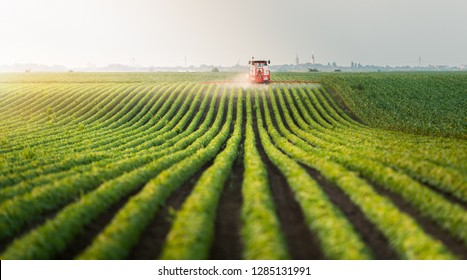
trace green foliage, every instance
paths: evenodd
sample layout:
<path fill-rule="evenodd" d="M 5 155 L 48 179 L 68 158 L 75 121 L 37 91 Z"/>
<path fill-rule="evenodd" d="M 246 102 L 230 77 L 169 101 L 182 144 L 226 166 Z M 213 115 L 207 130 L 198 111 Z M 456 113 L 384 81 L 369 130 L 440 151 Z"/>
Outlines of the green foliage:
<path fill-rule="evenodd" d="M 180 209 L 169 208 L 168 220 L 172 225 L 163 244 L 161 259 L 207 259 L 216 234 L 214 226 L 220 197 L 225 188 L 241 188 L 242 198 L 240 231 L 243 259 L 288 259 L 292 254 L 277 215 L 284 210 L 275 205 L 268 180 L 270 170 L 259 153 L 262 145 L 266 156 L 285 178 L 302 212 L 308 229 L 316 235 L 324 257 L 330 259 L 371 259 L 378 254 L 365 237 L 315 179 L 318 175 L 342 191 L 384 238 L 401 259 L 444 259 L 463 258 L 462 251 L 467 249 L 467 161 L 467 144 L 465 140 L 465 73 L 376 73 L 372 74 L 324 73 L 275 73 L 274 80 L 319 81 L 323 83 L 278 84 L 245 87 L 204 82 L 234 79 L 236 73 L 139 73 L 47 74 L 33 73 L 29 75 L 0 74 L 0 240 L 6 249 L 0 254 L 2 259 L 52 259 L 62 257 L 89 227 L 95 226 L 103 215 L 113 214 L 113 219 L 107 224 L 98 224 L 102 229 L 84 251 L 75 257 L 90 259 L 120 259 L 128 256 L 147 227 L 171 194 L 184 184 L 194 184 L 194 188 Z M 234 187 L 228 180 L 234 163 L 244 165 L 243 183 Z M 320 174 L 311 174 L 303 165 L 310 167 Z M 202 175 L 195 182 L 193 174 L 201 171 Z M 425 223 L 437 228 L 430 232 Z M 411 210 L 401 209 L 399 202 Z"/>
<path fill-rule="evenodd" d="M 466 89 L 467 85 L 467 72 L 438 72 L 408 73 L 389 73 L 315 73 L 311 74 L 301 73 L 282 73 L 274 75 L 281 80 L 298 80 L 319 81 L 343 106 L 347 107 L 363 122 L 374 127 L 410 133 L 439 136 L 451 136 L 465 138 L 467 134 L 467 121 L 466 117 L 467 99 Z"/>
<path fill-rule="evenodd" d="M 288 154 L 297 160 L 317 170 L 332 182 L 341 188 L 362 210 L 365 214 L 382 232 L 391 242 L 402 258 L 417 259 L 436 259 L 455 258 L 439 242 L 426 235 L 416 222 L 396 208 L 387 198 L 381 196 L 374 191 L 369 184 L 343 166 L 335 163 L 333 158 L 329 158 L 330 154 L 307 145 L 304 141 L 289 132 L 281 122 L 277 109 L 275 114 L 279 129 L 286 137 L 280 135 L 269 121 L 268 131 L 278 146 Z M 442 218 L 447 213 L 452 214 L 451 226 L 463 224 L 467 217 L 459 207 L 455 215 L 453 209 L 448 209 L 436 218 Z M 294 130 L 294 124 L 286 107 L 281 107 L 288 125 Z M 464 238 L 464 233 L 457 228 L 453 227 L 453 231 L 459 233 L 459 237 Z M 373 171 L 373 165 L 366 164 L 364 170 Z M 428 207 L 432 207 L 433 201 L 423 203 Z M 385 178 L 391 178 L 391 173 L 387 172 Z M 288 139 L 298 146 L 290 145 Z M 410 198 L 416 198 L 413 192 Z M 353 157 L 352 162 L 358 160 Z M 442 205 L 445 201 L 439 201 Z M 411 242 L 406 241 L 410 238 Z M 266 110 L 265 114 L 269 115 Z M 335 155 L 338 157 L 343 155 Z"/>
<path fill-rule="evenodd" d="M 232 121 L 232 114 L 233 100 L 231 96 L 229 99 L 228 111 L 225 123 L 221 126 L 222 114 L 218 114 L 217 121 L 210 131 L 196 141 L 186 149 L 177 154 L 171 155 L 171 158 L 177 163 L 161 172 L 154 178 L 149 181 L 137 195 L 133 196 L 130 200 L 116 215 L 110 224 L 106 228 L 79 257 L 81 259 L 121 259 L 126 257 L 131 249 L 136 244 L 144 229 L 155 215 L 160 207 L 171 193 L 216 155 L 227 138 L 230 130 L 230 125 Z M 212 145 L 204 146 L 203 141 L 208 138 Z M 186 153 L 190 153 L 187 157 Z"/>
<path fill-rule="evenodd" d="M 243 108 L 242 95 L 240 90 L 238 97 L 237 103 L 235 127 L 233 133 L 227 142 L 225 149 L 220 153 L 216 157 L 213 164 L 207 169 L 199 179 L 190 195 L 177 214 L 171 230 L 166 239 L 161 257 L 161 259 L 205 259 L 209 257 L 209 250 L 214 238 L 214 227 L 216 211 L 219 198 L 233 164 L 237 157 L 236 153 L 242 136 L 242 113 Z"/>
<path fill-rule="evenodd" d="M 332 79 L 322 81 L 327 85 L 338 84 L 336 90 L 360 118 L 367 123 L 377 127 L 433 135 L 442 135 L 465 136 L 467 132 L 467 124 L 465 116 L 467 105 L 467 97 L 465 93 L 467 86 L 467 77 L 465 73 L 452 73 L 396 74 L 384 74 L 349 77 L 345 76 L 338 77 L 336 82 Z M 348 87 L 357 85 L 357 90 L 348 90 Z M 360 90 L 358 85 L 366 85 Z"/>
<path fill-rule="evenodd" d="M 264 107 L 264 114 L 266 119 L 267 131 L 263 126 L 263 118 L 261 115 L 261 108 L 257 105 L 256 113 L 258 128 L 265 151 L 274 163 L 282 172 L 296 195 L 296 199 L 301 206 L 310 229 L 316 232 L 320 240 L 322 248 L 328 259 L 367 259 L 371 257 L 368 249 L 361 240 L 357 233 L 355 233 L 352 227 L 343 217 L 342 213 L 334 207 L 325 193 L 320 189 L 318 185 L 297 162 L 282 153 L 275 146 L 269 137 L 268 133 L 280 147 L 285 144 L 288 148 L 293 149 L 293 147 L 287 143 L 277 143 L 279 134 L 273 127 L 271 115 L 267 106 L 267 101 L 263 93 L 262 103 Z M 274 117 L 279 122 L 280 117 L 278 111 L 275 111 Z M 256 96 L 256 103 L 259 104 L 260 99 Z M 272 95 L 272 89 L 268 93 Z"/>
<path fill-rule="evenodd" d="M 244 180 L 242 186 L 242 193 L 244 201 L 242 209 L 242 221 L 243 225 L 242 234 L 244 246 L 244 250 L 243 254 L 245 259 L 285 259 L 289 258 L 285 244 L 283 234 L 281 233 L 279 221 L 275 213 L 275 206 L 270 192 L 267 171 L 265 165 L 262 161 L 256 146 L 256 138 L 254 133 L 252 105 L 250 92 L 248 89 L 246 99 L 246 130 L 244 160 L 245 171 L 244 172 Z"/>

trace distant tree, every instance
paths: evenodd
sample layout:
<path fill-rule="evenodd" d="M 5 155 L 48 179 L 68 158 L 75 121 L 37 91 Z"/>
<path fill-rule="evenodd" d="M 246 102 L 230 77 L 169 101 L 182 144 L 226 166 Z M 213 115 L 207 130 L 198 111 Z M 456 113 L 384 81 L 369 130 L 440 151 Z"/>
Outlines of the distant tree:
<path fill-rule="evenodd" d="M 219 72 L 219 69 L 216 67 L 215 67 L 210 71 L 215 72 Z"/>

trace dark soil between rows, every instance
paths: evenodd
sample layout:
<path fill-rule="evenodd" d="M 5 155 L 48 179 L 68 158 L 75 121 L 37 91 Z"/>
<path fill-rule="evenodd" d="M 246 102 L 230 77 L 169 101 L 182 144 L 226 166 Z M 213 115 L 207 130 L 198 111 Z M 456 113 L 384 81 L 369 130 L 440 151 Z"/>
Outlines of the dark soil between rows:
<path fill-rule="evenodd" d="M 284 234 L 289 253 L 292 259 L 307 260 L 316 259 L 314 260 L 325 259 L 317 237 L 309 228 L 304 217 L 302 210 L 295 198 L 293 192 L 290 188 L 285 178 L 278 169 L 271 161 L 265 152 L 260 139 L 257 124 L 257 122 L 254 122 L 254 129 L 257 147 L 263 162 L 266 166 L 273 199 L 276 207 L 276 212 L 280 222 L 282 231 Z"/>
<path fill-rule="evenodd" d="M 0 252 L 3 252 L 15 239 L 19 239 L 33 230 L 46 222 L 47 220 L 52 219 L 57 215 L 59 211 L 65 207 L 67 203 L 62 203 L 65 204 L 65 205 L 61 205 L 55 209 L 47 211 L 46 212 L 32 218 L 30 222 L 27 223 L 18 230 L 17 229 L 17 234 L 11 237 L 0 240 Z"/>
<path fill-rule="evenodd" d="M 271 191 L 277 214 L 290 256 L 294 259 L 325 259 L 317 236 L 312 232 L 307 224 L 300 206 L 295 199 L 293 192 L 287 183 L 286 179 L 268 157 L 263 149 L 258 133 L 256 115 L 253 113 L 253 122 L 258 150 L 267 169 Z M 241 210 L 243 202 L 241 189 L 243 181 L 243 157 L 239 156 L 236 160 L 219 199 L 216 218 L 214 239 L 209 254 L 209 258 L 222 260 L 242 258 L 241 221 Z M 212 164 L 211 160 L 205 165 L 193 176 L 172 193 L 142 234 L 139 241 L 129 254 L 128 259 L 155 259 L 159 257 L 163 245 L 172 225 L 175 212 L 179 210 L 183 203 L 190 194 L 199 177 Z M 342 211 L 347 220 L 351 223 L 362 239 L 371 249 L 376 259 L 397 259 L 398 255 L 392 247 L 387 239 L 365 216 L 359 207 L 353 203 L 347 195 L 337 186 L 325 178 L 316 170 L 305 165 L 301 165 L 326 193 L 333 204 Z M 464 244 L 414 208 L 400 196 L 368 180 L 377 192 L 381 195 L 389 198 L 398 209 L 412 217 L 419 224 L 421 228 L 435 239 L 439 240 L 451 251 L 462 259 L 467 259 L 467 248 Z M 57 259 L 71 259 L 75 257 L 92 243 L 93 239 L 109 224 L 115 215 L 143 186 L 140 186 L 97 217 L 94 221 L 86 225 L 82 231 L 66 249 L 63 253 L 58 254 Z M 52 219 L 63 207 L 43 214 L 20 230 L 17 238 L 42 224 L 48 219 Z M 354 119 L 358 120 L 346 106 L 337 94 L 331 88 L 326 88 L 334 100 Z M 450 202 L 459 204 L 466 209 L 466 204 L 447 194 L 443 194 Z M 0 241 L 0 253 L 4 250 L 15 238 Z M 244 141 L 245 123 L 244 119 L 241 146 Z M 218 107 L 220 98 L 216 98 L 216 110 Z M 281 117 L 286 127 L 287 125 L 280 109 Z M 441 193 L 432 186 L 426 185 L 434 191 Z M 207 108 L 200 123 L 203 121 L 208 109 Z M 290 104 L 286 104 L 286 108 L 290 110 Z M 247 117 L 244 110 L 243 117 Z M 278 126 L 273 119 L 274 126 Z"/>
<path fill-rule="evenodd" d="M 99 215 L 95 220 L 90 223 L 86 224 L 79 235 L 75 237 L 73 243 L 72 241 L 65 251 L 57 256 L 57 259 L 63 259 L 61 260 L 71 259 L 75 258 L 78 254 L 85 250 L 92 242 L 95 237 L 108 225 L 119 210 L 121 208 L 125 205 L 132 196 L 136 194 L 141 190 L 144 185 L 142 185 L 134 189 L 129 195 L 122 198 L 116 203 Z"/>
<path fill-rule="evenodd" d="M 163 245 L 175 218 L 175 214 L 180 208 L 192 191 L 194 186 L 204 171 L 213 163 L 213 159 L 212 159 L 195 173 L 195 174 L 179 188 L 177 189 L 169 196 L 164 205 L 158 212 L 150 224 L 143 232 L 137 244 L 133 247 L 127 259 L 139 260 L 152 259 L 157 259 L 162 252 Z M 219 108 L 220 99 L 218 97 L 215 101 L 215 109 Z M 226 121 L 227 107 L 226 105 L 222 122 L 222 124 Z M 198 126 L 203 122 L 206 115 L 204 112 L 203 118 Z"/>
<path fill-rule="evenodd" d="M 237 260 L 242 259 L 241 226 L 241 208 L 243 201 L 241 190 L 242 186 L 244 166 L 243 168 L 243 158 L 237 158 L 237 161 L 234 163 L 233 168 L 222 193 L 219 200 L 215 224 L 214 240 L 210 250 L 209 259 L 216 260 Z"/>
<path fill-rule="evenodd" d="M 333 204 L 337 206 L 344 214 L 360 235 L 365 243 L 371 248 L 375 258 L 378 259 L 397 259 L 397 255 L 391 247 L 388 241 L 376 228 L 370 221 L 368 221 L 362 212 L 350 199 L 342 190 L 326 179 L 317 171 L 305 165 L 302 165 L 313 179 L 317 181 L 319 185 L 327 195 Z M 280 110 L 280 117 L 287 129 L 290 129 L 285 121 L 282 110 Z M 268 99 L 268 107 L 272 107 L 270 97 Z M 273 125 L 277 128 L 276 120 L 273 117 Z M 288 111 L 292 110 L 287 106 L 290 104 L 286 104 Z"/>
<path fill-rule="evenodd" d="M 235 162 L 223 190 L 218 203 L 215 225 L 214 239 L 210 250 L 209 259 L 218 260 L 237 260 L 242 259 L 242 250 L 243 248 L 241 238 L 241 209 L 243 202 L 242 194 L 241 190 L 243 181 L 244 166 L 243 161 L 243 145 L 245 138 L 246 116 L 246 109 L 243 105 L 242 120 L 242 138 Z M 234 103 L 237 103 L 237 96 Z M 243 97 L 245 100 L 245 93 Z"/>
<path fill-rule="evenodd" d="M 163 244 L 175 218 L 175 213 L 179 210 L 186 199 L 190 194 L 194 186 L 204 171 L 213 162 L 209 162 L 187 181 L 170 195 L 163 206 L 159 210 L 156 215 L 141 235 L 137 244 L 132 249 L 127 259 L 138 260 L 153 260 L 158 258 L 162 251 Z"/>
<path fill-rule="evenodd" d="M 286 242 L 288 247 L 290 256 L 294 259 L 299 260 L 320 260 L 325 258 L 320 247 L 320 243 L 316 235 L 309 228 L 304 217 L 303 212 L 295 197 L 286 180 L 280 172 L 269 159 L 262 158 L 266 165 L 273 198 L 279 220 L 281 224 L 281 228 L 286 238 Z"/>
<path fill-rule="evenodd" d="M 450 202 L 455 205 L 457 205 L 463 208 L 467 211 L 467 203 L 463 201 L 459 198 L 448 192 L 440 190 L 439 188 L 428 182 L 423 181 L 416 178 L 411 178 L 414 180 L 425 186 L 431 190 L 433 192 L 437 193 Z"/>
<path fill-rule="evenodd" d="M 359 207 L 353 203 L 350 199 L 342 190 L 322 176 L 319 172 L 312 168 L 305 165 L 302 165 L 307 171 L 313 179 L 317 181 L 319 185 L 328 196 L 332 203 L 338 207 L 360 235 L 362 239 L 371 249 L 375 259 L 388 260 L 398 259 L 398 256 L 391 246 L 387 239 L 365 216 Z"/>
<path fill-rule="evenodd" d="M 342 97 L 337 93 L 333 87 L 327 84 L 323 84 L 323 88 L 334 100 L 341 109 L 354 120 L 362 124 L 367 124 L 364 122 L 358 117 L 356 115 L 348 106 L 344 101 Z"/>
<path fill-rule="evenodd" d="M 195 174 L 179 188 L 171 194 L 162 208 L 158 212 L 148 227 L 143 232 L 137 244 L 133 248 L 128 257 L 128 259 L 142 260 L 145 259 L 157 259 L 162 252 L 164 242 L 170 230 L 175 217 L 175 213 L 179 210 L 192 191 L 196 183 L 206 169 L 212 165 L 214 159 L 212 159 L 201 168 Z M 227 110 L 227 102 L 224 111 L 224 115 L 221 123 L 224 124 L 226 120 Z M 215 100 L 215 108 L 218 110 L 220 103 L 220 97 Z M 206 115 L 204 113 L 203 119 L 198 126 L 202 123 Z"/>
<path fill-rule="evenodd" d="M 367 220 L 359 208 L 351 202 L 349 198 L 337 187 L 324 181 L 322 177 L 315 170 L 308 168 L 310 175 L 318 181 L 323 189 L 328 195 L 333 203 L 339 207 L 361 235 L 363 239 L 373 250 L 376 258 L 381 259 L 391 259 L 398 258 L 395 252 L 390 246 L 388 241 L 375 227 L 372 223 Z M 467 255 L 467 250 L 460 240 L 458 240 L 442 229 L 433 222 L 419 213 L 399 196 L 384 189 L 373 182 L 373 185 L 379 194 L 389 197 L 399 209 L 413 217 L 428 234 L 441 241 L 453 252 L 460 257 L 465 259 Z M 282 110 L 280 110 L 280 116 L 287 129 L 289 129 L 285 121 Z M 453 199 L 448 197 L 446 198 L 452 202 L 458 202 Z M 289 104 L 286 104 L 287 109 L 290 111 Z M 274 120 L 273 122 L 277 129 L 277 126 Z"/>
<path fill-rule="evenodd" d="M 387 190 L 383 187 L 373 182 L 373 186 L 376 192 L 388 198 L 396 205 L 398 209 L 412 217 L 423 229 L 426 232 L 434 238 L 440 241 L 451 251 L 459 257 L 463 259 L 467 259 L 467 249 L 463 242 L 459 240 L 454 237 L 448 232 L 437 225 L 430 219 L 422 215 L 400 196 L 394 193 Z"/>

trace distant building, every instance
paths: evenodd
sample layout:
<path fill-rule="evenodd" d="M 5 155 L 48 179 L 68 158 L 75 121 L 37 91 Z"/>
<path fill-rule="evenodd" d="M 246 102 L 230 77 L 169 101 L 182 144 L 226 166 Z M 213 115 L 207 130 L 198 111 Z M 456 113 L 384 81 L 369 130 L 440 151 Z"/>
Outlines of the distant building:
<path fill-rule="evenodd" d="M 313 64 L 315 64 L 315 60 L 314 53 L 312 53 L 311 62 Z"/>
<path fill-rule="evenodd" d="M 295 61 L 296 65 L 299 65 L 299 61 L 298 52 L 296 55 Z"/>

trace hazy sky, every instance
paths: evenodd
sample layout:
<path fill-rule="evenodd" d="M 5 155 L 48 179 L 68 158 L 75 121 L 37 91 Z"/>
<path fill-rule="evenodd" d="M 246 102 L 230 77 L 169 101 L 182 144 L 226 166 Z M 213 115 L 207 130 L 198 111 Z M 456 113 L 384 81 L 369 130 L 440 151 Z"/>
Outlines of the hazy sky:
<path fill-rule="evenodd" d="M 450 65 L 467 64 L 467 0 L 290 0 L 286 1 L 266 0 L 56 0 L 0 0 L 0 64 L 26 63 L 57 64 L 73 67 L 81 67 L 90 62 L 100 67 L 112 63 L 130 64 L 133 56 L 138 64 L 145 66 L 183 66 L 186 55 L 188 65 L 212 64 L 221 65 L 246 64 L 251 55 L 272 60 L 273 64 L 294 63 L 297 52 L 302 63 L 310 60 L 313 51 L 317 63 L 336 62 L 340 65 L 349 65 L 351 61 L 379 65 L 418 65 L 418 57 L 422 56 L 422 64 L 445 64 Z"/>

